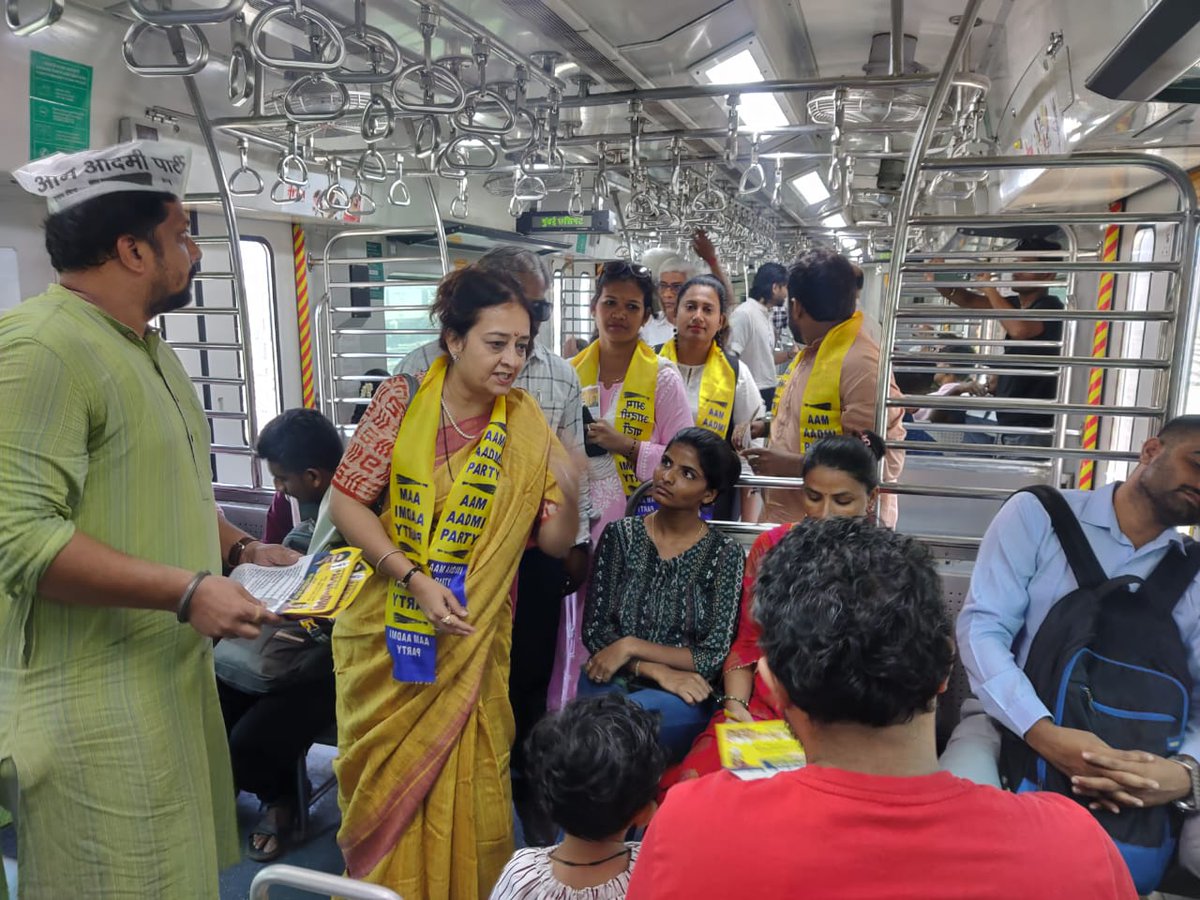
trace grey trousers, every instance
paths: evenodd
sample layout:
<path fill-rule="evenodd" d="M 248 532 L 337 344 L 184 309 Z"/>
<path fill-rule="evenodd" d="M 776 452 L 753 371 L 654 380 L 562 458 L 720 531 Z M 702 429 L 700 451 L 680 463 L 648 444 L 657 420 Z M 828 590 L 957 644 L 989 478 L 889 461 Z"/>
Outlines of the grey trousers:
<path fill-rule="evenodd" d="M 985 712 L 980 701 L 969 697 L 963 704 L 959 723 L 954 730 L 939 760 L 940 768 L 966 780 L 999 788 L 1001 787 L 998 765 L 1001 739 L 997 725 Z M 1178 852 L 1179 864 L 1200 879 L 1200 814 L 1192 814 L 1185 819 L 1179 839 Z"/>

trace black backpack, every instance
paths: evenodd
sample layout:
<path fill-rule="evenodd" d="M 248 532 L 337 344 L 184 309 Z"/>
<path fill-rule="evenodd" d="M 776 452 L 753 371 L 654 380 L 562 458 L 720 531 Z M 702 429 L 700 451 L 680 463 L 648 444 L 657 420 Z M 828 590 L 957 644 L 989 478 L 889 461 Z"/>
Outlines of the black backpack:
<path fill-rule="evenodd" d="M 1054 604 L 1034 637 L 1023 669 L 1057 725 L 1089 731 L 1117 749 L 1147 751 L 1166 757 L 1178 751 L 1186 730 L 1193 681 L 1188 668 L 1188 649 L 1173 618 L 1173 610 L 1200 570 L 1200 546 L 1191 541 L 1169 547 L 1166 555 L 1146 579 L 1130 575 L 1108 578 L 1064 497 L 1051 486 L 1039 485 L 1022 489 L 1036 496 L 1045 508 L 1079 586 Z M 1099 810 L 1094 815 L 1116 843 L 1141 895 L 1154 891 L 1170 863 L 1178 835 L 1179 816 L 1171 804 L 1144 809 L 1126 808 L 1118 815 Z M 1086 804 L 1090 800 L 1073 796 L 1069 779 L 1034 753 L 1021 738 L 1002 728 L 1001 772 L 1011 790 L 1050 790 Z"/>

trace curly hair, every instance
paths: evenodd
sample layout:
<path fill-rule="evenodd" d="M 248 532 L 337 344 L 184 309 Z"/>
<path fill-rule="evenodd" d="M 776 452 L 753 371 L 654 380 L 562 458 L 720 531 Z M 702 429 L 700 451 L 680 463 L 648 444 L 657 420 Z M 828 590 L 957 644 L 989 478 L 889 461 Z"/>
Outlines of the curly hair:
<path fill-rule="evenodd" d="M 850 722 L 881 727 L 909 722 L 916 714 L 930 712 L 953 661 L 950 620 L 941 597 L 941 585 L 926 549 L 916 540 L 852 517 L 800 521 L 765 557 L 757 580 L 753 614 L 762 627 L 760 643 L 770 667 L 793 704 L 818 723 Z"/>
<path fill-rule="evenodd" d="M 558 714 L 542 719 L 533 729 L 526 745 L 530 771 L 541 801 L 551 819 L 570 835 L 588 840 L 604 840 L 628 827 L 639 810 L 655 799 L 658 784 L 666 765 L 666 756 L 658 740 L 659 717 L 618 693 L 579 698 L 567 704 Z"/>

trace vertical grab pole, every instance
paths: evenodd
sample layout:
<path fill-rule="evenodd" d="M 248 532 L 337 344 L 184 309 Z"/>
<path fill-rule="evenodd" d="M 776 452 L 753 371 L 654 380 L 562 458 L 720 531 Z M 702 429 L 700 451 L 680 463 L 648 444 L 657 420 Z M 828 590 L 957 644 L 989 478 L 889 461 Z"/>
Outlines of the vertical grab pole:
<path fill-rule="evenodd" d="M 1118 259 L 1121 228 L 1117 225 L 1107 225 L 1102 246 L 1101 261 L 1114 262 Z M 1111 272 L 1104 272 L 1100 277 L 1097 305 L 1098 310 L 1107 311 L 1112 309 L 1115 285 L 1115 275 Z M 1091 354 L 1093 358 L 1101 359 L 1107 356 L 1108 341 L 1111 322 L 1099 321 L 1095 324 Z M 1101 405 L 1103 397 L 1104 367 L 1090 368 L 1087 401 L 1088 405 Z M 1099 416 L 1090 413 L 1085 419 L 1082 437 L 1082 447 L 1086 450 L 1098 449 L 1099 443 Z M 1086 459 L 1081 462 L 1077 488 L 1084 490 L 1093 490 L 1095 482 L 1095 460 Z M 1110 205 L 1110 212 L 1121 212 L 1125 206 L 1123 200 Z"/>
<path fill-rule="evenodd" d="M 297 316 L 299 339 L 300 366 L 302 383 L 302 402 L 304 407 L 312 409 L 316 408 L 312 335 L 312 317 L 310 307 L 308 285 L 308 267 L 305 235 L 302 227 L 297 221 L 291 224 Z"/>
<path fill-rule="evenodd" d="M 881 310 L 880 367 L 877 389 L 875 427 L 876 433 L 886 437 L 889 410 L 887 406 L 890 366 L 896 328 L 896 314 L 901 296 L 902 269 L 905 262 L 910 219 L 915 205 L 922 163 L 933 137 L 940 109 L 945 103 L 970 36 L 982 0 L 968 0 L 946 59 L 930 96 L 929 102 L 911 149 L 907 165 L 907 173 L 896 208 L 896 227 L 885 302 Z"/>
<path fill-rule="evenodd" d="M 221 159 L 213 137 L 214 133 L 194 76 L 184 76 L 182 80 L 195 114 L 199 132 L 215 175 L 216 187 L 227 229 L 233 293 L 237 308 L 242 350 L 243 376 L 245 410 L 246 444 L 252 448 L 258 432 L 250 331 L 250 319 L 246 301 L 244 269 L 240 249 L 240 232 Z M 255 461 L 251 466 L 251 485 L 255 490 L 262 487 L 261 466 Z M 170 29 L 172 49 L 177 57 L 184 52 L 177 29 Z"/>

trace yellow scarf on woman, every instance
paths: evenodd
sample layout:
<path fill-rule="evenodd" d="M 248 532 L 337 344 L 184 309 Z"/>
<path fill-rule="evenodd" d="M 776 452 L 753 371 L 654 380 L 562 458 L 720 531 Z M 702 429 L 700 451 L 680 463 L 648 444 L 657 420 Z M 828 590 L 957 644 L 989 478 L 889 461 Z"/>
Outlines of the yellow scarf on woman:
<path fill-rule="evenodd" d="M 639 341 L 624 377 L 615 415 L 616 428 L 621 433 L 638 441 L 648 440 L 653 430 L 655 411 L 655 395 L 659 365 L 653 349 L 643 341 Z M 599 341 L 594 341 L 571 360 L 582 386 L 599 385 Z M 613 454 L 627 496 L 632 495 L 640 484 L 634 463 L 621 454 Z"/>
<path fill-rule="evenodd" d="M 736 384 L 736 376 L 732 366 L 715 340 L 710 345 L 704 365 L 701 381 L 698 406 L 696 416 L 696 425 L 724 438 L 728 435 L 732 423 Z M 663 346 L 659 355 L 678 364 L 676 339 L 670 339 Z"/>
<path fill-rule="evenodd" d="M 842 433 L 840 394 L 840 380 L 845 357 L 861 330 L 862 312 L 855 312 L 851 317 L 830 330 L 825 336 L 818 347 L 812 371 L 803 394 L 799 420 L 800 434 L 799 453 L 806 454 L 813 443 L 822 438 Z"/>
<path fill-rule="evenodd" d="M 444 354 L 433 362 L 402 421 L 393 450 L 390 497 L 396 546 L 412 561 L 453 592 L 461 605 L 467 607 L 466 580 L 471 553 L 488 519 L 500 474 L 502 456 L 507 435 L 506 396 L 496 396 L 488 428 L 455 479 L 440 519 L 434 523 L 435 492 L 433 474 L 441 412 L 442 394 L 447 364 Z M 430 683 L 435 680 L 436 656 L 435 629 L 407 587 L 393 579 L 385 612 L 385 632 L 396 681 Z"/>

